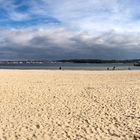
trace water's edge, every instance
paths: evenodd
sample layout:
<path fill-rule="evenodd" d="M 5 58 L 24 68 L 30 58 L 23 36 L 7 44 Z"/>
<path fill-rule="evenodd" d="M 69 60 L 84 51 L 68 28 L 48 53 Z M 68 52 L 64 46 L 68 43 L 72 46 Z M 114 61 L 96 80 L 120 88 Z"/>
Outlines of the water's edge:
<path fill-rule="evenodd" d="M 46 64 L 0 64 L 0 69 L 22 69 L 26 70 L 26 69 L 28 70 L 33 69 L 37 69 L 37 70 L 41 69 L 48 70 L 56 70 L 62 68 L 60 69 L 67 70 L 140 70 L 140 67 L 138 66 L 134 66 L 131 64 L 109 64 L 111 63 L 107 64 L 84 64 L 68 63 L 61 63 L 57 64 L 56 62 L 56 64 L 52 63 L 53 64 L 50 63 Z"/>

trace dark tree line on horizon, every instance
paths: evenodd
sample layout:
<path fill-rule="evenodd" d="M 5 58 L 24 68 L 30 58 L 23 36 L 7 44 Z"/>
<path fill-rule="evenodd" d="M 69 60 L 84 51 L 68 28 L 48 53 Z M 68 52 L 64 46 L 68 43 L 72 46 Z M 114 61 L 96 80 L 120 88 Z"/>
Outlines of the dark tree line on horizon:
<path fill-rule="evenodd" d="M 57 60 L 57 62 L 61 62 L 66 63 L 66 62 L 73 63 L 140 63 L 140 59 L 136 59 L 126 60 L 109 60 L 95 59 L 70 59 L 68 60 Z"/>
<path fill-rule="evenodd" d="M 0 61 L 0 64 L 38 64 L 53 63 L 97 63 L 95 64 L 99 63 L 97 64 L 112 63 L 121 63 L 125 64 L 126 63 L 130 63 L 136 65 L 140 65 L 140 59 L 136 59 L 124 60 L 110 60 L 94 59 L 66 59 L 68 60 L 64 59 L 62 60 L 23 60 L 11 61 L 13 60 L 9 61 Z"/>

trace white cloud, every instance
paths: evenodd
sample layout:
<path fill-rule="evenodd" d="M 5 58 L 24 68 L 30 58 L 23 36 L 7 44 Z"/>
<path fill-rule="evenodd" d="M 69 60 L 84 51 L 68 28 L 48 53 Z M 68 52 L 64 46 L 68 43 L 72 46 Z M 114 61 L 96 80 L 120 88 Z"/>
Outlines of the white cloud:
<path fill-rule="evenodd" d="M 1 53 L 6 51 L 6 49 L 9 54 L 11 49 L 12 53 L 16 54 L 19 56 L 25 58 L 26 54 L 30 53 L 30 56 L 33 56 L 38 58 L 38 54 L 43 57 L 47 58 L 48 57 L 51 59 L 56 57 L 56 59 L 59 58 L 72 58 L 70 57 L 77 58 L 86 58 L 90 57 L 97 58 L 104 58 L 104 59 L 108 58 L 112 59 L 113 58 L 129 58 L 129 56 L 133 57 L 138 57 L 139 54 L 136 55 L 136 51 L 140 50 L 140 43 L 139 34 L 133 33 L 131 33 L 121 34 L 114 31 L 107 32 L 97 36 L 98 35 L 93 35 L 88 33 L 84 33 L 74 32 L 69 30 L 62 27 L 52 26 L 48 27 L 33 28 L 19 29 L 5 29 L 1 30 L 0 39 L 0 47 Z M 15 58 L 17 57 L 15 54 Z"/>
<path fill-rule="evenodd" d="M 1 54 L 3 51 L 6 58 L 6 52 L 13 51 L 10 53 L 16 54 L 15 57 L 21 56 L 22 57 L 29 57 L 25 55 L 28 54 L 35 57 L 39 51 L 42 56 L 51 58 L 54 56 L 58 56 L 55 58 L 64 57 L 90 57 L 109 58 L 136 57 L 140 54 L 135 52 L 140 49 L 140 27 L 139 29 L 140 22 L 139 18 L 140 12 L 138 11 L 140 7 L 140 2 L 137 0 L 133 1 L 129 0 L 124 1 L 122 0 L 71 0 L 44 0 L 34 1 L 36 0 L 25 1 L 19 4 L 14 4 L 14 0 L 12 1 L 8 0 L 4 2 L 4 0 L 0 0 L 0 5 L 7 13 L 8 18 L 4 20 L 15 21 L 23 21 L 37 17 L 50 17 L 55 18 L 62 23 L 57 26 L 48 24 L 46 25 L 38 23 L 36 27 L 31 26 L 28 28 L 14 29 L 4 29 L 0 31 L 0 44 Z M 28 12 L 20 12 L 15 9 L 21 6 L 26 4 L 29 7 Z M 117 52 L 117 50 L 120 54 L 120 57 Z M 112 54 L 107 53 L 111 52 Z"/>
<path fill-rule="evenodd" d="M 66 29 L 63 27 L 54 26 L 50 26 L 48 27 L 32 28 L 14 29 L 5 29 L 1 30 L 1 34 L 0 35 L 1 39 L 0 42 L 2 42 L 4 40 L 8 40 L 14 43 L 16 43 L 22 46 L 29 45 L 31 40 L 35 38 L 43 38 L 52 43 L 62 47 L 67 47 L 70 45 L 74 44 L 74 41 L 79 40 L 85 44 L 92 46 L 92 44 L 97 44 L 104 45 L 107 47 L 119 47 L 118 44 L 122 46 L 120 47 L 127 47 L 132 46 L 130 47 L 135 47 L 139 48 L 140 46 L 140 37 L 139 39 L 140 34 L 138 33 L 132 32 L 128 32 L 124 34 L 123 33 L 119 33 L 114 30 L 111 30 L 102 34 L 98 35 L 94 35 L 84 32 L 76 32 Z"/>
<path fill-rule="evenodd" d="M 137 12 L 136 10 L 135 12 L 135 8 L 137 9 L 139 8 L 138 3 L 133 4 L 133 3 L 128 0 L 125 0 L 128 2 L 124 2 L 121 0 L 85 0 L 87 1 L 81 0 L 73 0 L 69 1 L 63 0 L 56 0 L 55 2 L 50 0 L 44 0 L 46 8 L 46 10 L 48 6 L 49 12 L 49 14 L 59 19 L 64 24 L 72 28 L 77 29 L 84 31 L 96 32 L 98 31 L 102 32 L 107 31 L 113 29 L 117 29 L 121 31 L 121 32 L 125 32 L 126 30 L 130 30 L 129 26 L 131 26 L 132 30 L 139 31 L 138 29 L 136 30 L 137 22 L 132 20 L 133 16 L 135 16 Z"/>
<path fill-rule="evenodd" d="M 92 33 L 105 32 L 106 32 L 113 29 L 122 32 L 130 31 L 134 32 L 140 32 L 140 30 L 138 27 L 140 22 L 137 18 L 140 14 L 139 10 L 140 8 L 140 2 L 137 0 L 133 1 L 129 0 L 124 1 L 122 0 L 69 0 L 71 1 L 65 0 L 42 0 L 36 1 L 32 0 L 28 1 L 24 1 L 19 4 L 14 4 L 14 0 L 13 1 L 7 0 L 8 1 L 1 0 L 0 3 L 2 8 L 6 10 L 9 16 L 9 19 L 16 21 L 22 21 L 26 19 L 31 19 L 36 16 L 51 17 L 53 17 L 59 20 L 65 28 L 70 28 L 74 30 L 85 31 Z M 28 12 L 24 13 L 16 11 L 16 8 L 21 6 L 25 5 L 29 7 L 29 8 Z"/>

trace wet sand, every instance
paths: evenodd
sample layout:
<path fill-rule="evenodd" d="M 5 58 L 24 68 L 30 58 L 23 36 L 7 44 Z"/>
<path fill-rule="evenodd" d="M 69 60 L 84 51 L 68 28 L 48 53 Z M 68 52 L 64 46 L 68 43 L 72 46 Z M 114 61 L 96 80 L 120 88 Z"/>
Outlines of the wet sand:
<path fill-rule="evenodd" d="M 42 140 L 106 140 L 140 140 L 140 71 L 65 71 L 25 70 L 0 70 L 0 139 L 3 140 L 35 140 L 33 139 Z"/>

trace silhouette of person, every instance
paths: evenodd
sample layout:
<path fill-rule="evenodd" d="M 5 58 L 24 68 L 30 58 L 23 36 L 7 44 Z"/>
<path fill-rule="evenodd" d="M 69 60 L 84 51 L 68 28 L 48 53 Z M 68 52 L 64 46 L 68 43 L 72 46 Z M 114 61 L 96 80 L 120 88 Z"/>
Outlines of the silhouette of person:
<path fill-rule="evenodd" d="M 115 70 L 115 66 L 114 65 L 113 70 Z"/>

